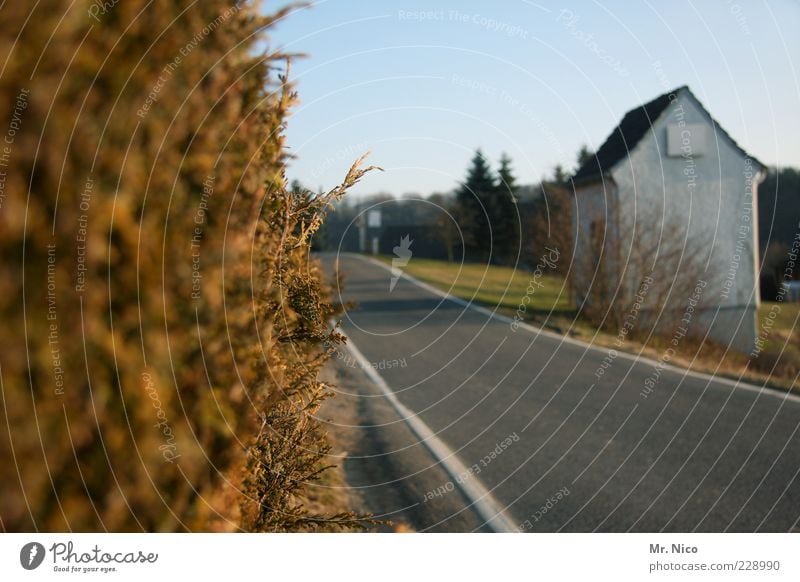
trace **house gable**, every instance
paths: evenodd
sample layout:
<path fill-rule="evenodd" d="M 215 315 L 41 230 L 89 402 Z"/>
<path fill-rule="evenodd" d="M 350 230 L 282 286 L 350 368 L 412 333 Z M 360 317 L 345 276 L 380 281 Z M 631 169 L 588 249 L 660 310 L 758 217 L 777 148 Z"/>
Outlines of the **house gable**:
<path fill-rule="evenodd" d="M 763 164 L 743 150 L 716 122 L 688 88 L 680 88 L 658 99 L 630 112 L 598 152 L 597 160 L 583 165 L 574 179 L 575 203 L 576 256 L 588 255 L 591 249 L 587 236 L 594 221 L 612 217 L 614 225 L 610 233 L 619 235 L 613 243 L 620 252 L 620 265 L 639 260 L 640 249 L 653 249 L 651 263 L 653 269 L 669 267 L 656 278 L 674 291 L 671 301 L 681 309 L 687 300 L 685 291 L 675 286 L 672 278 L 681 275 L 704 289 L 702 315 L 698 315 L 692 333 L 708 333 L 710 338 L 743 352 L 750 350 L 755 338 L 756 310 L 758 303 L 757 186 L 764 174 Z M 578 265 L 581 277 L 576 277 L 576 298 L 584 296 L 597 274 L 590 265 Z M 645 120 L 645 131 L 638 126 L 635 140 L 631 138 L 630 127 Z M 636 288 L 638 276 L 622 282 L 624 288 Z M 674 321 L 674 314 L 666 314 L 663 321 Z M 680 262 L 673 266 L 669 258 L 678 256 Z"/>
<path fill-rule="evenodd" d="M 603 179 L 607 175 L 617 166 L 626 162 L 633 153 L 640 141 L 652 135 L 654 128 L 662 117 L 671 109 L 675 102 L 687 99 L 692 100 L 712 128 L 707 145 L 712 146 L 712 141 L 724 140 L 743 156 L 751 159 L 760 171 L 766 169 L 763 164 L 744 150 L 715 120 L 687 86 L 681 86 L 627 112 L 620 123 L 611 133 L 592 158 L 588 160 L 577 170 L 572 179 L 575 184 Z"/>

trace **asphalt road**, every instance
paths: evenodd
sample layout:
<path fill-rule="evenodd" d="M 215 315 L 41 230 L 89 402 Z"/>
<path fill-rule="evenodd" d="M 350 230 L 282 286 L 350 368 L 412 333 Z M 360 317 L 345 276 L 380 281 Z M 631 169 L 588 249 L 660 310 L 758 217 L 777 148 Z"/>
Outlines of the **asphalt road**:
<path fill-rule="evenodd" d="M 656 372 L 654 363 L 617 357 L 598 380 L 596 374 L 608 352 L 525 329 L 513 330 L 507 321 L 443 298 L 403 277 L 390 292 L 390 271 L 359 256 L 343 255 L 337 259 L 346 279 L 341 299 L 359 303 L 343 317 L 343 329 L 405 407 L 414 412 L 469 467 L 478 466 L 474 475 L 493 496 L 511 521 L 524 531 L 797 531 L 800 512 L 800 400 L 769 390 L 742 389 L 727 382 L 667 369 Z M 449 514 L 467 509 L 452 510 L 455 493 L 444 483 L 438 495 L 422 493 L 423 499 L 409 500 L 423 508 L 447 505 Z M 437 529 L 457 531 L 465 528 L 464 520 L 456 517 L 449 526 L 447 516 L 439 519 Z M 410 473 L 392 481 L 397 486 L 416 477 Z M 656 382 L 648 396 L 641 394 L 648 379 Z M 326 254 L 322 261 L 330 270 L 337 258 Z M 391 443 L 384 454 L 393 455 Z"/>

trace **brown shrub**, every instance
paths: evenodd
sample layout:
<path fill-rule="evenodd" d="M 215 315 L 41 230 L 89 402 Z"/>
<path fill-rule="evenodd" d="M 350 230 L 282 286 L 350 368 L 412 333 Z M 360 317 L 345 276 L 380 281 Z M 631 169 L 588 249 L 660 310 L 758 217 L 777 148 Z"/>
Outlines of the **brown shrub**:
<path fill-rule="evenodd" d="M 343 193 L 342 187 L 321 198 L 286 192 L 282 129 L 295 97 L 285 79 L 274 77 L 284 55 L 257 53 L 257 43 L 286 10 L 265 17 L 248 3 L 201 0 L 185 11 L 179 4 L 126 0 L 92 16 L 84 3 L 52 0 L 40 3 L 7 2 L 0 20 L 0 46 L 9 59 L 0 79 L 0 133 L 16 132 L 0 160 L 4 172 L 0 202 L 0 371 L 4 425 L 0 430 L 0 520 L 7 530 L 203 530 L 317 528 L 326 518 L 303 514 L 302 489 L 318 473 L 325 446 L 319 427 L 309 417 L 323 395 L 316 379 L 329 304 L 307 257 L 308 239 L 330 199 Z M 362 171 L 353 169 L 345 185 L 357 180 Z M 347 523 L 348 516 L 333 516 L 333 524 Z"/>
<path fill-rule="evenodd" d="M 779 378 L 795 378 L 800 372 L 800 354 L 788 346 L 784 347 L 768 347 L 759 352 L 751 361 L 752 368 L 758 371 L 771 376 Z"/>

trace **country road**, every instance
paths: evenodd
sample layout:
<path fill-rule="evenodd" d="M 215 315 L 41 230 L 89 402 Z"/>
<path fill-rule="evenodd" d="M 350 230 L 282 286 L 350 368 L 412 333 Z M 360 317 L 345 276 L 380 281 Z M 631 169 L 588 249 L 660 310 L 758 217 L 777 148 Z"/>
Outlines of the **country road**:
<path fill-rule="evenodd" d="M 340 299 L 359 303 L 342 317 L 342 327 L 354 345 L 404 407 L 454 453 L 463 466 L 476 468 L 472 475 L 489 492 L 509 523 L 525 531 L 797 531 L 800 515 L 800 399 L 771 390 L 760 390 L 669 368 L 656 372 L 654 362 L 617 357 L 599 380 L 596 374 L 608 352 L 530 329 L 513 329 L 507 320 L 445 298 L 403 276 L 390 292 L 390 271 L 360 256 L 340 255 L 337 262 L 346 279 Z M 440 490 L 414 502 L 433 508 L 462 497 L 443 482 Z M 338 257 L 329 253 L 321 256 L 328 274 Z M 454 520 L 450 532 L 473 527 Z M 642 395 L 648 378 L 654 383 L 651 393 Z M 364 401 L 365 407 L 382 399 L 377 395 Z"/>

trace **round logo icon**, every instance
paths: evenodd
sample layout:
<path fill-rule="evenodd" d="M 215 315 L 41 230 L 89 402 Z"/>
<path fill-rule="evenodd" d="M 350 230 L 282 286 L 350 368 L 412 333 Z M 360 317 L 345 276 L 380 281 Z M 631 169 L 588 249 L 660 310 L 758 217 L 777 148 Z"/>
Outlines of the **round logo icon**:
<path fill-rule="evenodd" d="M 45 549 L 43 545 L 37 542 L 29 542 L 23 546 L 20 552 L 20 562 L 23 568 L 27 570 L 33 570 L 40 566 L 45 557 Z"/>

